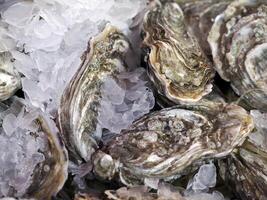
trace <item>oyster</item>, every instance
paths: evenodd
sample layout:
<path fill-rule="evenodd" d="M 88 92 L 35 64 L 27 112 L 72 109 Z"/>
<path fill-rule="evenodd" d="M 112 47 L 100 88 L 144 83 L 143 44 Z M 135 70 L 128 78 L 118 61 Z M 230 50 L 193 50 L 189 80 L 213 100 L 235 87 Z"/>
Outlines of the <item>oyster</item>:
<path fill-rule="evenodd" d="M 207 158 L 223 157 L 227 155 L 237 146 L 241 144 L 254 127 L 253 121 L 250 115 L 242 108 L 233 104 L 212 103 L 208 102 L 207 103 L 192 105 L 182 105 L 169 108 L 149 114 L 134 122 L 131 127 L 123 132 L 123 134 L 117 137 L 103 149 L 93 156 L 95 173 L 103 178 L 110 179 L 119 171 L 120 178 L 123 183 L 127 185 L 132 185 L 141 183 L 146 178 L 170 178 L 187 173 L 188 168 L 197 162 Z"/>
<path fill-rule="evenodd" d="M 267 189 L 266 191 L 267 183 L 267 172 L 266 168 L 267 164 L 267 150 L 260 148 L 256 145 L 250 142 L 251 141 L 246 141 L 242 147 L 237 150 L 230 158 L 228 158 L 226 164 L 222 161 L 220 162 L 221 170 L 222 177 L 225 179 L 228 184 L 232 186 L 239 197 L 243 200 L 255 200 L 264 199 L 267 195 Z"/>
<path fill-rule="evenodd" d="M 225 180 L 227 184 L 231 186 L 239 197 L 243 200 L 262 200 L 266 199 L 267 195 L 267 150 L 266 139 L 267 135 L 266 122 L 264 120 L 265 131 L 260 133 L 258 129 L 257 132 L 253 132 L 247 140 L 243 144 L 240 148 L 236 149 L 226 161 L 222 160 L 219 163 L 221 176 Z M 256 121 L 256 129 L 260 128 Z M 265 120 L 267 119 L 267 114 L 265 114 Z"/>
<path fill-rule="evenodd" d="M 18 73 L 14 67 L 12 62 L 12 58 L 11 54 L 7 52 L 2 52 L 4 53 L 0 53 L 0 101 L 6 100 L 7 99 L 11 97 L 21 86 L 21 81 L 19 73 Z"/>
<path fill-rule="evenodd" d="M 71 153 L 71 159 L 75 161 L 79 161 L 83 160 L 88 161 L 91 159 L 91 155 L 98 147 L 98 141 L 100 140 L 102 132 L 97 119 L 99 112 L 99 106 L 101 99 L 101 87 L 107 78 L 111 78 L 116 74 L 125 70 L 126 66 L 124 62 L 124 57 L 129 48 L 129 42 L 125 36 L 113 26 L 107 25 L 101 34 L 92 39 L 89 46 L 88 52 L 85 52 L 81 66 L 65 90 L 62 96 L 59 112 L 59 122 L 62 135 L 68 149 Z"/>
<path fill-rule="evenodd" d="M 10 107 L 1 113 L 2 122 L 0 132 L 0 149 L 1 153 L 0 166 L 0 198 L 5 197 L 30 198 L 41 200 L 51 199 L 63 186 L 67 177 L 68 156 L 65 148 L 58 136 L 57 129 L 53 121 L 46 116 L 40 111 L 32 109 L 24 105 L 24 101 L 16 98 L 12 98 L 12 103 Z"/>
<path fill-rule="evenodd" d="M 211 55 L 210 47 L 208 43 L 207 38 L 216 16 L 224 11 L 229 3 L 233 1 L 231 0 L 223 0 L 225 1 L 217 0 L 204 0 L 206 1 L 200 0 L 175 0 L 178 2 L 182 9 L 184 13 L 186 22 L 190 27 L 198 40 L 199 43 L 206 55 Z"/>
<path fill-rule="evenodd" d="M 212 87 L 211 82 L 213 78 L 214 74 L 209 62 L 202 51 L 196 39 L 193 34 L 191 34 L 186 25 L 183 13 L 178 4 L 169 2 L 166 2 L 161 4 L 157 4 L 154 8 L 149 10 L 145 15 L 143 23 L 143 30 L 145 37 L 143 42 L 145 49 L 149 48 L 149 53 L 147 57 L 148 67 L 148 72 L 151 79 L 159 93 L 175 103 L 188 102 L 195 102 L 201 99 L 205 95 L 211 92 Z"/>
<path fill-rule="evenodd" d="M 231 85 L 235 92 L 245 100 L 251 107 L 263 110 L 267 109 L 267 62 L 267 2 L 264 0 L 238 0 L 231 3 L 223 13 L 217 16 L 209 34 L 208 41 L 210 45 L 216 70 L 224 80 L 231 82 Z"/>

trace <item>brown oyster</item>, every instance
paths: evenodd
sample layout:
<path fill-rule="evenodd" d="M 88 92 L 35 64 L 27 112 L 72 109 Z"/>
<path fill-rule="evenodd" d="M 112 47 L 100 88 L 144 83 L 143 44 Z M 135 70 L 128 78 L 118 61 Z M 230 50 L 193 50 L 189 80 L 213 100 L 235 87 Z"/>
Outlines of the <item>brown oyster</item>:
<path fill-rule="evenodd" d="M 190 33 L 185 23 L 184 15 L 178 4 L 169 2 L 164 2 L 166 3 L 158 4 L 149 10 L 144 17 L 143 26 L 143 32 L 145 36 L 143 43 L 146 49 L 149 49 L 149 54 L 147 55 L 148 69 L 149 75 L 157 90 L 161 95 L 165 96 L 170 100 L 176 103 L 187 102 L 195 102 L 201 99 L 205 95 L 211 92 L 212 87 L 211 83 L 214 73 L 209 62 L 202 51 L 194 35 Z"/>
<path fill-rule="evenodd" d="M 11 60 L 12 60 L 12 57 L 10 53 L 8 52 L 3 52 L 1 53 L 0 54 L 0 97 L 0 101 L 6 100 L 7 99 L 11 97 L 21 86 L 21 79 L 19 74 L 16 69 L 15 69 Z"/>
<path fill-rule="evenodd" d="M 224 80 L 231 82 L 231 86 L 239 96 L 241 96 L 252 107 L 263 110 L 267 110 L 267 64 L 266 60 L 267 54 L 267 2 L 264 0 L 236 0 L 228 6 L 226 10 L 221 14 L 217 16 L 210 32 L 208 39 L 212 52 L 214 63 L 217 71 Z"/>
<path fill-rule="evenodd" d="M 204 104 L 188 105 L 182 105 L 169 108 L 149 114 L 134 122 L 130 128 L 125 130 L 123 134 L 117 137 L 103 150 L 108 156 L 104 157 L 102 152 L 100 151 L 94 156 L 103 158 L 94 163 L 95 173 L 105 178 L 109 175 L 114 175 L 114 173 L 110 173 L 103 176 L 104 171 L 110 172 L 113 165 L 119 172 L 121 181 L 127 185 L 139 184 L 146 178 L 171 178 L 177 175 L 185 174 L 188 168 L 197 162 L 207 158 L 223 157 L 227 155 L 237 146 L 241 144 L 254 127 L 252 119 L 243 108 L 233 104 L 229 105 L 218 103 L 212 103 L 208 102 Z"/>
<path fill-rule="evenodd" d="M 9 168 L 4 169 L 1 174 L 0 183 L 7 186 L 6 191 L 7 195 L 2 196 L 2 191 L 0 191 L 0 198 L 5 197 L 15 197 L 19 199 L 26 199 L 49 200 L 58 193 L 63 186 L 68 176 L 67 170 L 68 164 L 68 155 L 63 143 L 60 139 L 58 134 L 58 130 L 52 120 L 42 112 L 28 107 L 22 99 L 12 98 L 8 103 L 7 101 L 4 109 L 1 103 L 1 111 L 0 115 L 1 119 L 1 143 L 3 146 L 3 140 L 7 140 L 15 142 L 20 146 L 22 145 L 20 154 L 14 159 L 12 150 L 7 153 L 2 152 L 1 163 L 8 164 Z M 7 132 L 3 130 L 5 118 L 9 115 L 17 115 L 17 119 L 20 118 L 20 121 L 13 120 L 13 126 L 19 126 L 12 132 Z M 35 151 L 30 160 L 26 160 L 26 153 L 30 151 Z M 19 174 L 25 172 L 25 170 L 31 174 L 26 180 Z M 15 164 L 21 166 L 21 168 L 16 168 L 13 162 L 21 162 Z M 20 138 L 27 136 L 27 143 Z M 32 149 L 38 144 L 38 151 Z M 30 162 L 35 162 L 35 165 L 30 165 Z M 13 149 L 19 148 L 16 146 L 12 146 Z M 10 157 L 6 157 L 8 154 Z"/>
<path fill-rule="evenodd" d="M 184 13 L 186 22 L 189 26 L 198 40 L 199 43 L 206 55 L 211 55 L 210 47 L 208 43 L 207 38 L 216 16 L 224 11 L 229 3 L 233 1 L 231 0 L 223 0 L 225 1 L 217 0 L 204 0 L 206 1 L 200 0 L 176 0 L 176 2 L 178 2 L 182 9 Z"/>
<path fill-rule="evenodd" d="M 107 25 L 102 33 L 101 33 L 90 41 L 88 52 L 85 52 L 82 64 L 74 76 L 65 90 L 62 96 L 59 112 L 59 121 L 61 132 L 67 147 L 71 154 L 71 160 L 81 160 L 90 161 L 91 155 L 97 148 L 102 133 L 97 119 L 99 110 L 99 106 L 101 98 L 101 86 L 108 77 L 111 77 L 121 71 L 125 70 L 126 66 L 124 62 L 124 56 L 128 49 L 129 45 L 127 38 L 118 30 L 114 26 Z"/>

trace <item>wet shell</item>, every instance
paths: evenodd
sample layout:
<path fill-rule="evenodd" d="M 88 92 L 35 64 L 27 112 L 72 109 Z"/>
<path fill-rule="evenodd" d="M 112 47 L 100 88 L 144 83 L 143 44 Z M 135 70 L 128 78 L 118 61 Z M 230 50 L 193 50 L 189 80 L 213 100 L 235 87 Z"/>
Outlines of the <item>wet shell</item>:
<path fill-rule="evenodd" d="M 15 69 L 11 60 L 12 60 L 11 54 L 7 52 L 2 52 L 4 53 L 0 53 L 0 101 L 6 100 L 7 99 L 11 97 L 21 86 L 21 81 L 20 76 L 16 69 Z"/>
<path fill-rule="evenodd" d="M 262 113 L 258 111 L 254 110 L 250 112 L 254 119 L 256 127 L 252 134 L 247 139 L 242 145 L 242 146 L 235 150 L 227 160 L 221 160 L 219 163 L 220 173 L 222 177 L 235 193 L 239 197 L 243 200 L 254 200 L 265 199 L 267 196 L 267 145 L 266 141 L 267 137 L 267 127 L 266 125 L 267 113 Z"/>
<path fill-rule="evenodd" d="M 88 51 L 84 53 L 83 61 L 80 67 L 65 90 L 62 96 L 59 112 L 60 129 L 65 142 L 71 154 L 71 160 L 83 160 L 88 161 L 91 159 L 91 155 L 98 147 L 98 141 L 100 140 L 102 132 L 98 123 L 97 116 L 98 118 L 98 109 L 101 98 L 101 87 L 106 78 L 125 70 L 126 66 L 124 62 L 124 56 L 128 49 L 129 45 L 127 38 L 113 26 L 107 25 L 103 32 L 91 40 Z"/>
<path fill-rule="evenodd" d="M 266 149 L 263 149 L 257 145 L 254 144 L 247 140 L 241 148 L 240 148 L 234 153 L 232 155 L 225 163 L 222 160 L 220 163 L 220 169 L 222 176 L 226 181 L 226 183 L 232 187 L 238 196 L 243 200 L 254 200 L 265 199 L 267 196 L 267 153 Z"/>
<path fill-rule="evenodd" d="M 177 0 L 177 1 L 181 7 L 184 13 L 186 22 L 189 26 L 198 40 L 199 43 L 206 55 L 211 55 L 210 47 L 207 40 L 210 30 L 217 15 L 221 14 L 226 8 L 232 0 L 223 0 L 225 1 L 217 0 L 204 0 L 206 1 L 200 0 Z"/>
<path fill-rule="evenodd" d="M 210 92 L 212 87 L 211 82 L 214 74 L 209 62 L 206 58 L 193 34 L 191 34 L 187 28 L 182 10 L 176 3 L 166 2 L 168 3 L 159 4 L 145 14 L 143 25 L 143 32 L 145 36 L 143 43 L 146 51 L 149 51 L 146 59 L 148 64 L 148 71 L 151 79 L 159 93 L 175 103 L 188 102 L 195 102 L 201 99 L 202 97 Z"/>
<path fill-rule="evenodd" d="M 137 121 L 127 130 L 120 136 L 114 139 L 103 151 L 108 154 L 114 159 L 106 168 L 114 165 L 119 168 L 121 181 L 128 185 L 136 184 L 136 181 L 146 178 L 170 178 L 176 175 L 184 173 L 186 169 L 196 162 L 206 158 L 222 157 L 227 155 L 237 146 L 241 144 L 254 127 L 252 119 L 243 108 L 236 105 L 228 105 L 216 103 L 207 103 L 205 104 L 189 105 L 177 106 L 148 114 Z M 96 168 L 102 162 L 94 163 Z"/>
<path fill-rule="evenodd" d="M 267 54 L 267 2 L 264 0 L 241 0 L 232 2 L 223 13 L 217 16 L 211 30 L 208 39 L 212 52 L 214 63 L 217 71 L 224 80 L 230 81 L 232 87 L 238 95 L 242 97 L 251 107 L 257 108 L 263 110 L 267 110 L 267 64 L 266 60 Z"/>
<path fill-rule="evenodd" d="M 44 160 L 36 165 L 32 172 L 31 177 L 30 185 L 26 190 L 25 194 L 19 195 L 16 190 L 16 189 L 12 187 L 8 188 L 8 197 L 16 197 L 43 200 L 49 200 L 56 195 L 58 191 L 62 188 L 67 178 L 68 174 L 67 170 L 68 164 L 68 156 L 67 151 L 59 137 L 57 128 L 56 128 L 54 123 L 51 123 L 51 119 L 50 119 L 41 112 L 37 110 L 28 115 L 27 119 L 29 120 L 34 119 L 31 123 L 32 126 L 36 127 L 36 131 L 30 131 L 31 140 L 36 142 L 37 138 L 44 138 L 41 140 L 45 140 L 43 148 L 37 151 L 44 156 Z M 28 114 L 27 109 L 24 105 L 24 101 L 17 98 L 12 98 L 12 103 L 16 104 L 15 108 L 16 108 L 15 112 L 19 112 L 19 110 L 24 109 L 24 113 L 27 115 Z M 14 182 L 19 181 L 19 177 L 14 177 Z M 24 121 L 25 124 L 29 123 L 29 121 Z M 17 170 L 11 168 L 8 170 Z M 30 127 L 30 124 L 26 125 Z M 16 139 L 14 136 L 12 139 Z M 21 144 L 19 140 L 17 142 Z M 25 166 L 26 169 L 29 166 Z"/>

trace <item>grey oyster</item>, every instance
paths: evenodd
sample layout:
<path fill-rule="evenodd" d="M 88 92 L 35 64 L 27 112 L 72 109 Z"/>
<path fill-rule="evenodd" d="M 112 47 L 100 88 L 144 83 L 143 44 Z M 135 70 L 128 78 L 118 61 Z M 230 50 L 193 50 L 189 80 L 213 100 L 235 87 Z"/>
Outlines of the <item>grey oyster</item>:
<path fill-rule="evenodd" d="M 12 60 L 12 58 L 11 54 L 7 52 L 2 52 L 4 53 L 0 53 L 0 101 L 2 101 L 7 99 L 11 97 L 21 86 L 21 81 L 20 76 L 16 69 L 15 69 L 13 64 L 11 60 Z"/>
<path fill-rule="evenodd" d="M 33 109 L 24 104 L 23 99 L 13 98 L 8 102 L 8 108 L 4 109 L 1 103 L 2 108 L 0 115 L 1 119 L 0 138 L 0 150 L 1 154 L 0 165 L 0 198 L 6 197 L 25 198 L 43 200 L 48 200 L 58 192 L 63 186 L 67 178 L 68 155 L 64 146 L 58 135 L 58 131 L 53 121 L 39 110 Z"/>
<path fill-rule="evenodd" d="M 209 62 L 202 51 L 195 37 L 188 29 L 185 23 L 184 15 L 179 5 L 175 3 L 166 2 L 161 4 L 157 4 L 146 13 L 143 22 L 143 31 L 145 37 L 143 42 L 145 49 L 149 49 L 149 53 L 146 58 L 148 63 L 148 73 L 157 90 L 161 95 L 165 96 L 170 100 L 176 103 L 187 102 L 195 102 L 201 99 L 205 95 L 211 92 L 212 88 L 211 82 L 213 78 L 214 74 Z"/>
<path fill-rule="evenodd" d="M 90 41 L 88 52 L 85 52 L 82 63 L 76 74 L 74 76 L 65 90 L 62 96 L 59 112 L 59 122 L 62 135 L 68 149 L 71 153 L 71 159 L 75 161 L 79 161 L 83 160 L 88 161 L 91 159 L 91 155 L 98 147 L 98 142 L 101 138 L 101 128 L 97 119 L 99 112 L 99 106 L 101 99 L 101 87 L 107 78 L 112 77 L 120 72 L 125 70 L 126 66 L 124 62 L 124 57 L 129 48 L 129 42 L 125 36 L 113 26 L 107 25 L 102 33 L 101 33 Z"/>
<path fill-rule="evenodd" d="M 225 180 L 227 185 L 229 185 L 242 200 L 262 200 L 266 199 L 267 195 L 267 149 L 266 140 L 267 136 L 266 121 L 267 113 L 263 114 L 256 113 L 252 113 L 253 117 L 257 114 L 260 119 L 254 119 L 260 121 L 262 120 L 261 124 L 256 121 L 256 125 L 257 131 L 253 132 L 247 140 L 226 159 L 219 162 L 220 171 L 221 177 Z"/>
<path fill-rule="evenodd" d="M 134 122 L 130 128 L 126 130 L 103 149 L 94 155 L 93 159 L 97 160 L 94 164 L 94 169 L 96 174 L 105 178 L 111 178 L 115 175 L 114 168 L 118 171 L 122 182 L 127 185 L 131 185 L 138 184 L 146 178 L 172 178 L 178 175 L 185 174 L 188 167 L 204 159 L 223 157 L 227 155 L 237 146 L 241 144 L 254 127 L 254 124 L 252 119 L 243 108 L 233 104 L 211 103 L 191 105 L 181 105 L 155 112 L 147 115 Z M 103 151 L 107 154 L 105 157 Z"/>
<path fill-rule="evenodd" d="M 223 13 L 217 16 L 210 32 L 208 39 L 211 49 L 216 70 L 224 80 L 232 82 L 230 83 L 235 92 L 245 100 L 251 107 L 263 110 L 267 110 L 267 38 L 267 2 L 264 0 L 238 0 L 231 3 Z"/>
<path fill-rule="evenodd" d="M 184 13 L 186 22 L 198 40 L 199 43 L 206 55 L 211 55 L 210 47 L 208 41 L 207 42 L 208 35 L 212 26 L 214 22 L 215 17 L 223 12 L 232 0 L 223 0 L 225 1 L 217 0 L 204 0 L 206 1 L 200 0 L 176 0 L 176 2 L 178 2 L 182 9 Z"/>

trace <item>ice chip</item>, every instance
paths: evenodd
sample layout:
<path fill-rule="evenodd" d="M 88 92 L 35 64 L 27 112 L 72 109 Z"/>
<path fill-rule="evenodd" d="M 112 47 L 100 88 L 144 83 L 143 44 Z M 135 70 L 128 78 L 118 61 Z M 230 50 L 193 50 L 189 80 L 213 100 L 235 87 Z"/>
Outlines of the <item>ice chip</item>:
<path fill-rule="evenodd" d="M 15 115 L 11 113 L 9 114 L 4 117 L 2 126 L 5 132 L 8 136 L 11 136 L 17 128 L 17 119 Z"/>

